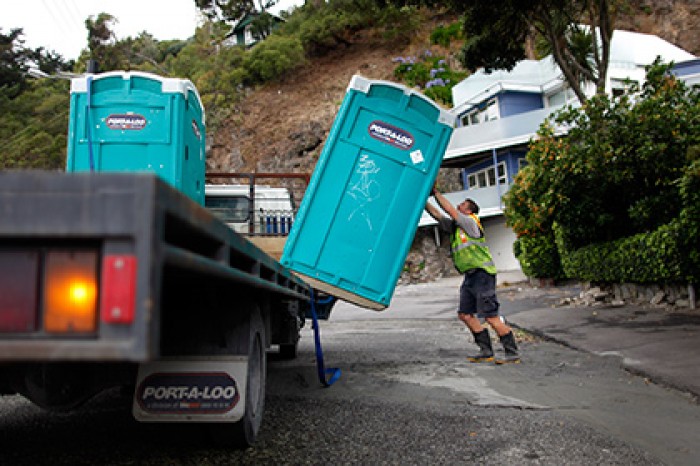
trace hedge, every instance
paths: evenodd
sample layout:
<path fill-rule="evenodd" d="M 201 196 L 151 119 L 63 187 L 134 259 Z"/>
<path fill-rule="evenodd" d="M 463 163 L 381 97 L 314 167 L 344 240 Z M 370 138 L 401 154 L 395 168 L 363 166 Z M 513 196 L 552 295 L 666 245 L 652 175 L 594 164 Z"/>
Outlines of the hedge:
<path fill-rule="evenodd" d="M 561 255 L 562 268 L 567 277 L 599 282 L 615 282 L 652 283 L 675 282 L 691 279 L 690 272 L 683 265 L 684 249 L 683 222 L 675 220 L 650 233 L 644 233 L 610 242 L 590 245 L 574 250 L 567 250 L 563 230 L 555 226 L 556 242 Z"/>

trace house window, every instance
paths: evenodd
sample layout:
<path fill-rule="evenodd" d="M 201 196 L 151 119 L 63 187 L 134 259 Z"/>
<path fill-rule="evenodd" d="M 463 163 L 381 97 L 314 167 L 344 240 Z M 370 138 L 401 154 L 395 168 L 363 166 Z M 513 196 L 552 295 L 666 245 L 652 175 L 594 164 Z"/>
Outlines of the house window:
<path fill-rule="evenodd" d="M 611 79 L 611 92 L 614 97 L 618 97 L 630 93 L 630 88 L 631 90 L 632 85 L 639 84 L 635 81 L 629 80 Z"/>
<path fill-rule="evenodd" d="M 468 189 L 484 188 L 492 186 L 496 186 L 497 180 L 499 184 L 507 184 L 507 178 L 505 162 L 499 162 L 495 168 L 492 166 L 472 173 L 467 176 Z"/>
<path fill-rule="evenodd" d="M 570 102 L 576 98 L 575 94 L 570 87 L 567 86 L 546 97 L 548 107 L 558 106 L 566 104 Z"/>
<path fill-rule="evenodd" d="M 244 41 L 245 45 L 249 45 L 254 43 L 256 41 L 255 40 L 252 33 L 252 29 L 250 26 L 246 26 L 244 32 L 244 37 L 245 35 Z"/>
<path fill-rule="evenodd" d="M 523 168 L 528 165 L 527 159 L 525 158 L 522 158 L 518 159 L 518 171 L 519 171 Z"/>
<path fill-rule="evenodd" d="M 463 126 L 475 125 L 494 120 L 499 119 L 499 112 L 496 98 L 489 100 L 461 117 L 461 121 Z"/>

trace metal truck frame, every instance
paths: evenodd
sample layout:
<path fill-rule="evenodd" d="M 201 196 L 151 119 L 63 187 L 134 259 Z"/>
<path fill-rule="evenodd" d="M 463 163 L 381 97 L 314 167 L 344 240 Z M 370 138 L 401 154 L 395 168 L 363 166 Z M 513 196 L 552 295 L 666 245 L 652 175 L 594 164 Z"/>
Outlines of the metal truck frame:
<path fill-rule="evenodd" d="M 134 413 L 144 421 L 197 422 L 225 444 L 240 446 L 252 445 L 260 427 L 265 397 L 266 349 L 276 343 L 285 355 L 295 357 L 299 333 L 307 311 L 311 289 L 307 284 L 195 202 L 151 174 L 15 172 L 0 173 L 0 394 L 18 393 L 46 409 L 73 409 L 107 387 L 126 386 L 135 389 Z M 55 295 L 76 266 L 87 278 L 88 286 L 63 297 Z M 186 374 L 191 368 L 203 367 L 195 379 L 180 385 L 172 376 Z M 199 383 L 203 376 L 213 373 L 215 381 Z M 184 364 L 179 372 L 172 369 L 173 361 Z M 84 308 L 90 315 L 70 315 Z M 176 403 L 162 404 L 172 394 Z M 158 379 L 159 386 L 143 386 Z M 219 395 L 216 403 L 203 402 Z"/>

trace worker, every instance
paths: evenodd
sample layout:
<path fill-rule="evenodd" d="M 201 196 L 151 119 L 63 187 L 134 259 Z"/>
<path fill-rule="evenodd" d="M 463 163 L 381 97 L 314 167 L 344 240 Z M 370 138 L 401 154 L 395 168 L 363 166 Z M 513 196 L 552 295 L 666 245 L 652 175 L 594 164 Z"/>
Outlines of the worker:
<path fill-rule="evenodd" d="M 431 203 L 426 203 L 426 209 L 431 216 L 437 220 L 440 227 L 451 235 L 451 253 L 454 266 L 464 277 L 460 289 L 458 317 L 470 330 L 480 350 L 477 354 L 468 356 L 468 360 L 475 363 L 495 361 L 497 364 L 520 363 L 520 358 L 512 329 L 499 315 L 499 304 L 496 294 L 496 269 L 490 252 L 485 243 L 484 231 L 478 217 L 479 207 L 472 199 L 467 198 L 455 208 L 434 186 L 431 192 L 437 203 L 450 217 L 446 217 Z M 504 357 L 495 358 L 488 329 L 480 322 L 480 317 L 484 318 L 497 334 L 504 348 Z"/>

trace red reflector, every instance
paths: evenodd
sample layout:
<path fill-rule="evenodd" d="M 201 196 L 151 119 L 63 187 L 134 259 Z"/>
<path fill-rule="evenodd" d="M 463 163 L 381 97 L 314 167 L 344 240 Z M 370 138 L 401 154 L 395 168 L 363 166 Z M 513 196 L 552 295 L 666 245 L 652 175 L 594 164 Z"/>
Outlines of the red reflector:
<path fill-rule="evenodd" d="M 103 264 L 101 285 L 102 289 L 101 316 L 102 321 L 109 324 L 129 324 L 133 322 L 135 305 L 136 278 L 137 262 L 135 256 L 119 255 L 109 255 L 104 258 Z"/>
<path fill-rule="evenodd" d="M 37 289 L 39 257 L 38 252 L 26 251 L 1 251 L 0 256 L 0 332 L 4 333 L 13 332 L 30 332 L 37 330 Z"/>

